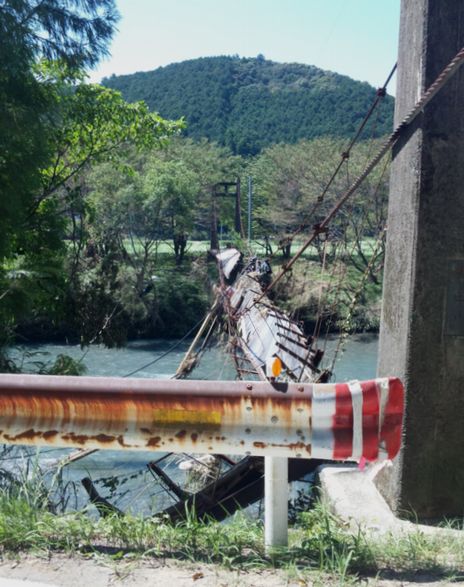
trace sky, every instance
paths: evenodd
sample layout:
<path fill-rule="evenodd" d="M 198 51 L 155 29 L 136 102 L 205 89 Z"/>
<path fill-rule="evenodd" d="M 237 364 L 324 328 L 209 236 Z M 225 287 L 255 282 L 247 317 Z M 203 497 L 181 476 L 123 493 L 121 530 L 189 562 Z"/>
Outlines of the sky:
<path fill-rule="evenodd" d="M 368 82 L 375 87 L 382 85 L 396 60 L 399 22 L 399 0 L 116 0 L 121 19 L 110 49 L 111 57 L 102 61 L 89 79 L 98 82 L 105 76 L 151 70 L 171 63 L 204 56 L 237 54 L 243 57 L 254 57 L 259 54 L 277 62 L 298 62 L 347 75 L 355 79 Z M 394 82 L 388 92 L 394 94 Z"/>

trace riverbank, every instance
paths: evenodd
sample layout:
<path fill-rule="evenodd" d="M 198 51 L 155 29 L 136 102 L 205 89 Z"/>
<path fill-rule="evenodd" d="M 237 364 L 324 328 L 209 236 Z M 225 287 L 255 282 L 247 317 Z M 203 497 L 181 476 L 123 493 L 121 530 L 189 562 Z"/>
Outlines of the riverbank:
<path fill-rule="evenodd" d="M 218 280 L 216 262 L 211 256 L 194 247 L 194 252 L 187 254 L 181 267 L 175 264 L 172 254 L 157 252 L 155 273 L 146 277 L 140 292 L 120 278 L 110 287 L 108 274 L 103 272 L 94 284 L 96 268 L 92 266 L 82 269 L 81 279 L 86 282 L 85 291 L 74 290 L 69 283 L 58 298 L 53 312 L 47 307 L 44 312 L 25 313 L 18 321 L 10 337 L 9 343 L 58 343 L 87 344 L 99 341 L 111 347 L 123 346 L 129 342 L 152 338 L 178 338 L 185 335 L 203 319 L 211 303 L 213 286 Z M 346 259 L 341 258 L 329 265 L 323 267 L 315 252 L 311 251 L 296 263 L 291 271 L 272 293 L 275 302 L 287 312 L 301 322 L 307 334 L 321 333 L 362 332 L 377 333 L 379 328 L 381 299 L 381 278 L 375 283 L 369 280 Z M 274 275 L 280 271 L 284 259 L 277 255 L 272 261 Z M 128 270 L 127 263 L 121 259 L 116 271 L 122 275 Z"/>

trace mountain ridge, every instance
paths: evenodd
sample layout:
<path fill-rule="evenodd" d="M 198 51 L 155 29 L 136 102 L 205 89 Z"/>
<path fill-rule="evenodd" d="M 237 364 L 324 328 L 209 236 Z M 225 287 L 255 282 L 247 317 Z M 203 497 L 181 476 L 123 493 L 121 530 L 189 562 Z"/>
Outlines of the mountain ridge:
<path fill-rule="evenodd" d="M 104 78 L 101 84 L 121 91 L 127 101 L 145 100 L 150 108 L 159 112 L 163 117 L 176 119 L 185 116 L 187 123 L 186 135 L 196 139 L 205 137 L 228 147 L 235 153 L 243 155 L 255 155 L 268 145 L 281 142 L 290 143 L 322 136 L 351 137 L 377 94 L 376 90 L 366 82 L 360 82 L 335 72 L 326 71 L 311 65 L 270 61 L 260 55 L 255 58 L 232 56 L 203 57 L 175 63 L 149 71 Z M 387 95 L 376 117 L 376 122 L 364 135 L 378 137 L 389 133 L 392 127 L 394 99 Z"/>

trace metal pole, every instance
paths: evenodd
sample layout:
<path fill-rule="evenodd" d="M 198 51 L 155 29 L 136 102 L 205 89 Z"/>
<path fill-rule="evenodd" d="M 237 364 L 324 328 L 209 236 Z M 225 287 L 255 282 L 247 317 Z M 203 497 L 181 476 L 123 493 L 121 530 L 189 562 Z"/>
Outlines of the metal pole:
<path fill-rule="evenodd" d="M 235 205 L 235 230 L 240 237 L 244 239 L 244 234 L 242 222 L 241 217 L 241 186 L 240 177 L 237 177 L 236 182 Z"/>
<path fill-rule="evenodd" d="M 268 553 L 275 547 L 287 546 L 288 542 L 288 459 L 280 457 L 269 457 L 265 456 L 265 463 L 265 546 Z"/>
<path fill-rule="evenodd" d="M 209 324 L 217 312 L 219 304 L 218 297 L 211 308 L 197 333 L 178 367 L 174 377 L 176 378 L 180 378 L 188 372 L 188 367 L 193 357 L 196 346 L 206 330 Z"/>
<path fill-rule="evenodd" d="M 217 200 L 216 193 L 214 185 L 211 190 L 211 218 L 210 241 L 210 249 L 214 251 L 219 249 L 219 244 L 217 230 Z"/>
<path fill-rule="evenodd" d="M 253 188 L 252 183 L 252 177 L 248 175 L 248 236 L 248 245 L 252 244 L 251 243 L 251 233 L 252 213 L 252 192 Z"/>

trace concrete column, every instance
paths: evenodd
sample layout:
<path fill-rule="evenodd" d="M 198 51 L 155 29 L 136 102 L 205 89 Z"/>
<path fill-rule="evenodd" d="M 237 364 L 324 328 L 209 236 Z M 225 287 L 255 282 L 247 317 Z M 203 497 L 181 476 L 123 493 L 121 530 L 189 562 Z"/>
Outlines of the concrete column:
<path fill-rule="evenodd" d="M 378 376 L 393 375 L 401 377 L 406 387 L 407 398 L 404 445 L 387 489 L 389 500 L 397 511 L 409 510 L 421 517 L 462 515 L 464 511 L 464 68 L 461 68 L 419 117 L 406 138 L 395 147 L 392 163 L 383 305 Z M 464 0 L 402 0 L 395 120 L 397 124 L 447 64 L 464 45 Z"/>

